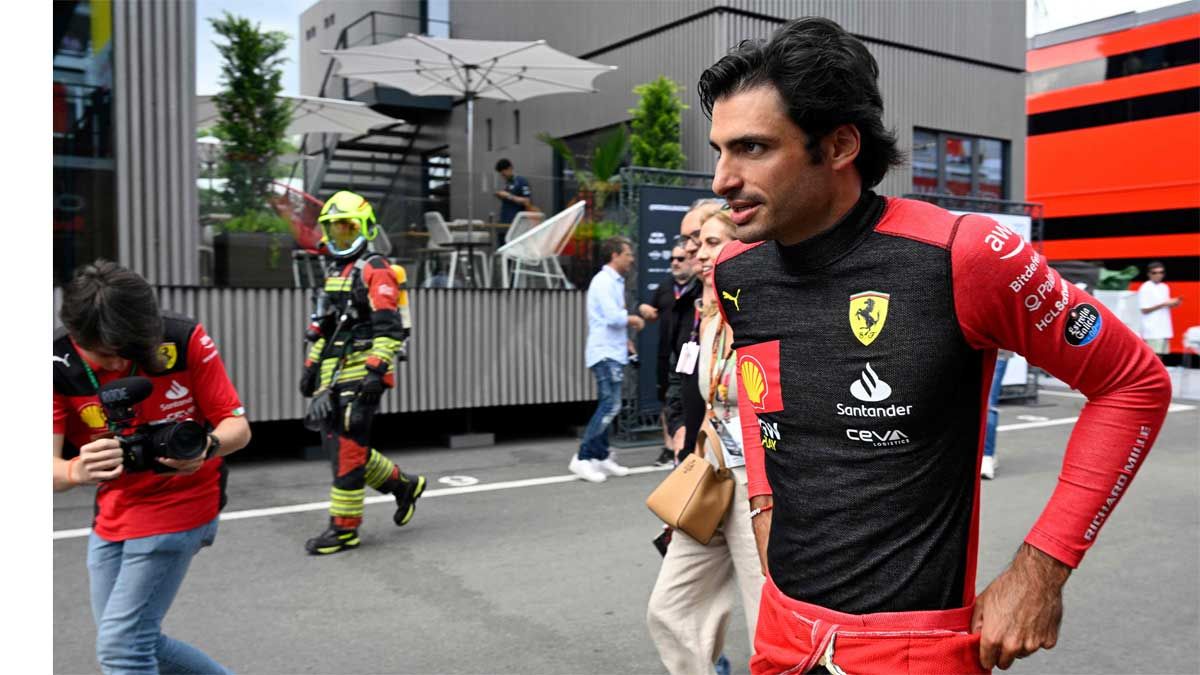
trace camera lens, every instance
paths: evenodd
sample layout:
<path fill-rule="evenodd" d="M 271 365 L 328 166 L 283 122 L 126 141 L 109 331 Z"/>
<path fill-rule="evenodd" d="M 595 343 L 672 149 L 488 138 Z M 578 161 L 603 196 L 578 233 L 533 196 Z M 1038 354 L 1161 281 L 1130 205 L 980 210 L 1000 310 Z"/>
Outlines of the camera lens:
<path fill-rule="evenodd" d="M 155 445 L 160 448 L 165 456 L 177 459 L 189 460 L 200 456 L 204 451 L 207 439 L 204 428 L 194 421 L 186 420 L 164 428 L 157 436 Z"/>

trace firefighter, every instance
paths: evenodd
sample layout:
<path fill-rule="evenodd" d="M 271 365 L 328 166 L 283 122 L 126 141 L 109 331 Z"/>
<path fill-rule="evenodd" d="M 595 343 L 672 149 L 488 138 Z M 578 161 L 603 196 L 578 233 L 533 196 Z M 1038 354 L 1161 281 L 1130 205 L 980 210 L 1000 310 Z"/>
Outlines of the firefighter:
<path fill-rule="evenodd" d="M 313 398 L 305 423 L 321 433 L 323 447 L 330 456 L 333 472 L 329 527 L 306 544 L 307 552 L 314 555 L 332 554 L 358 546 L 366 485 L 395 497 L 397 508 L 393 521 L 400 527 L 409 522 L 426 483 L 425 476 L 405 474 L 389 460 L 369 445 L 371 424 L 384 391 L 394 386 L 393 360 L 405 361 L 411 323 L 403 268 L 391 265 L 385 257 L 370 250 L 370 243 L 380 232 L 370 203 L 355 192 L 339 191 L 325 203 L 317 220 L 322 230 L 322 250 L 327 259 L 323 291 L 317 294 L 317 308 L 306 336 L 312 341 L 301 378 L 301 394 Z"/>

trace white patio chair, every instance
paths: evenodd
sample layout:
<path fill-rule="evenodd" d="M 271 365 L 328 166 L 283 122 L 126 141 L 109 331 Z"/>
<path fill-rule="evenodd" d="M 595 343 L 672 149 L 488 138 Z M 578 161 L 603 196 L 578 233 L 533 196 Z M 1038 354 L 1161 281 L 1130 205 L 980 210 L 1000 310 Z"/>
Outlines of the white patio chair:
<path fill-rule="evenodd" d="M 524 211 L 518 213 L 511 223 L 504 236 L 504 244 L 514 241 L 526 232 L 544 222 L 545 214 L 539 211 Z M 500 262 L 500 278 L 504 284 L 508 274 L 508 267 L 505 259 L 498 255 L 493 257 L 493 263 Z"/>
<path fill-rule="evenodd" d="M 501 258 L 502 280 L 504 288 L 519 288 L 523 277 L 538 277 L 544 279 L 548 287 L 555 287 L 560 281 L 563 288 L 572 288 L 563 271 L 557 257 L 583 216 L 586 204 L 580 201 L 515 238 L 510 238 L 495 254 Z M 509 261 L 514 263 L 511 282 L 507 274 Z"/>
<path fill-rule="evenodd" d="M 464 255 L 463 244 L 471 244 L 475 246 L 484 246 L 489 244 L 491 234 L 487 231 L 470 232 L 451 232 L 440 212 L 431 211 L 424 214 L 426 227 L 430 235 L 429 248 L 434 249 L 445 249 L 450 256 L 449 277 L 449 287 L 453 287 L 460 256 Z M 481 263 L 481 272 L 478 278 L 490 282 L 490 261 L 488 255 L 479 248 L 471 247 L 468 265 L 477 260 Z"/>

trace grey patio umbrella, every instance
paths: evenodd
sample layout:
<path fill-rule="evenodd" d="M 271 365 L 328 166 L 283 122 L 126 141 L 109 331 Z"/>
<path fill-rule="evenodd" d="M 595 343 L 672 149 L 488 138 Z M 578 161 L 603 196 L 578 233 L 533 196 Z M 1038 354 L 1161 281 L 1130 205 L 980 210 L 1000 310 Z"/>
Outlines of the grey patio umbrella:
<path fill-rule="evenodd" d="M 444 95 L 465 97 L 467 107 L 468 232 L 470 232 L 473 213 L 473 160 L 474 102 L 477 97 L 515 102 L 551 94 L 581 92 L 592 93 L 594 77 L 617 68 L 579 59 L 549 47 L 544 40 L 529 42 L 436 38 L 409 34 L 403 38 L 379 45 L 321 51 L 339 61 L 339 77 L 369 81 L 403 90 L 415 96 Z"/>
<path fill-rule="evenodd" d="M 361 134 L 375 127 L 401 123 L 402 121 L 374 111 L 363 102 L 305 96 L 282 95 L 278 97 L 292 104 L 292 119 L 285 132 L 288 136 L 311 133 L 332 133 Z M 202 128 L 216 123 L 220 119 L 212 95 L 197 96 L 197 127 Z"/>

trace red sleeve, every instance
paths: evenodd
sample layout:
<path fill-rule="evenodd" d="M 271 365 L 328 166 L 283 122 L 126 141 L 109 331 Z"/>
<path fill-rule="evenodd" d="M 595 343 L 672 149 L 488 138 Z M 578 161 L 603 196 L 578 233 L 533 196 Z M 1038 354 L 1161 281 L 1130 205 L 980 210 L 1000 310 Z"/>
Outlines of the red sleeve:
<path fill-rule="evenodd" d="M 67 424 L 70 408 L 66 398 L 55 392 L 53 396 L 54 409 L 53 414 L 53 434 L 66 434 Z"/>
<path fill-rule="evenodd" d="M 1172 389 L 1166 370 L 1144 342 L 1098 301 L 1061 277 L 1016 232 L 983 216 L 966 216 L 959 221 L 951 239 L 954 303 L 960 325 L 969 343 L 977 349 L 1009 349 L 1024 355 L 1030 362 L 1082 392 L 1088 400 L 1070 436 L 1056 489 L 1025 541 L 1036 548 L 1073 567 L 1077 566 L 1143 463 L 1164 421 Z"/>
<path fill-rule="evenodd" d="M 236 416 L 244 416 L 244 409 L 236 391 L 227 374 L 224 365 L 213 340 L 206 332 L 201 324 L 197 324 L 189 340 L 188 351 L 188 370 L 193 384 L 198 407 L 206 420 L 215 426 L 227 417 Z"/>
<path fill-rule="evenodd" d="M 373 311 L 395 311 L 398 307 L 398 291 L 395 273 L 384 262 L 384 266 L 376 267 L 368 264 L 363 270 L 363 278 L 367 285 L 370 305 Z"/>
<path fill-rule="evenodd" d="M 773 492 L 766 476 L 763 449 L 758 418 L 751 405 L 742 380 L 741 367 L 736 368 L 738 412 L 739 422 L 742 430 L 744 459 L 746 463 L 748 496 L 751 498 L 764 495 L 771 496 Z M 718 258 L 718 263 L 749 248 L 742 245 L 738 242 L 727 243 Z M 722 296 L 718 287 L 714 269 L 713 280 L 714 294 L 725 325 L 731 325 L 725 313 L 723 302 L 719 300 Z M 735 363 L 740 363 L 735 357 Z"/>
<path fill-rule="evenodd" d="M 741 371 L 739 367 L 737 375 L 739 423 L 742 429 L 744 455 L 746 464 L 748 496 L 751 498 L 763 495 L 771 496 L 773 493 L 765 472 L 764 459 L 764 450 L 762 445 L 760 428 L 757 416 L 749 402 L 742 379 Z"/>

